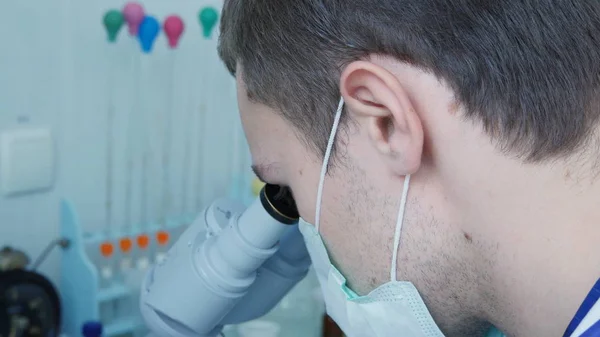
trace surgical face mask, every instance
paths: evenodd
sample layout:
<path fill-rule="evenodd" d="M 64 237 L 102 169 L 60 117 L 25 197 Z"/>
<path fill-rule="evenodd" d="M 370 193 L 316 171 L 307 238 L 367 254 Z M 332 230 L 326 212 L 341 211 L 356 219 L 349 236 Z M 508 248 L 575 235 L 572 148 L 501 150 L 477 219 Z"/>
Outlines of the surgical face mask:
<path fill-rule="evenodd" d="M 391 253 L 392 259 L 392 266 L 390 272 L 390 280 L 365 296 L 359 296 L 346 285 L 346 279 L 331 262 L 323 241 L 319 233 L 321 206 L 323 187 L 331 152 L 344 104 L 343 97 L 340 101 L 328 143 L 321 171 L 317 195 L 315 226 L 300 218 L 300 230 L 304 238 L 324 295 L 327 312 L 349 337 L 379 337 L 396 336 L 419 337 L 444 337 L 435 323 L 418 292 L 412 283 L 398 281 L 396 276 L 397 264 L 397 257 L 404 214 L 410 182 L 410 175 L 406 176 L 404 184 L 394 238 L 394 248 Z"/>

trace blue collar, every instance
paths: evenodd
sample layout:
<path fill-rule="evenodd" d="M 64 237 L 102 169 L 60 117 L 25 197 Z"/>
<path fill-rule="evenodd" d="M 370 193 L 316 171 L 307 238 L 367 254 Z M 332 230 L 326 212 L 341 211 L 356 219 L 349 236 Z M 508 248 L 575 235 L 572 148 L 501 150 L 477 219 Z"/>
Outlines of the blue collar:
<path fill-rule="evenodd" d="M 596 321 L 591 327 L 580 335 L 579 337 L 600 337 L 600 320 Z"/>
<path fill-rule="evenodd" d="M 577 328 L 581 322 L 589 312 L 594 305 L 600 298 L 600 280 L 599 278 L 593 287 L 586 297 L 570 323 L 567 328 L 563 336 L 564 337 L 570 337 Z M 589 334 L 589 336 L 600 336 L 600 329 L 600 323 L 597 322 L 586 332 L 581 336 L 587 336 L 588 332 L 593 334 Z M 594 335 L 594 330 L 596 332 Z"/>

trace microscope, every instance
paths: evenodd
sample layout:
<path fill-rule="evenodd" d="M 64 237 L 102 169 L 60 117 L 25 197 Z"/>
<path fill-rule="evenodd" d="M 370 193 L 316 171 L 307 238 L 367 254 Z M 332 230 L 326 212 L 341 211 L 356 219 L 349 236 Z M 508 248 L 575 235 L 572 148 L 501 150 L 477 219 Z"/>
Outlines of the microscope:
<path fill-rule="evenodd" d="M 303 239 L 297 225 L 299 216 L 289 188 L 266 184 L 257 198 L 247 209 L 242 205 L 226 199 L 218 200 L 201 213 L 199 217 L 190 225 L 168 252 L 164 260 L 152 267 L 143 281 L 140 300 L 141 312 L 147 325 L 156 337 L 219 337 L 224 326 L 250 321 L 266 314 L 301 280 L 307 275 L 311 262 Z"/>

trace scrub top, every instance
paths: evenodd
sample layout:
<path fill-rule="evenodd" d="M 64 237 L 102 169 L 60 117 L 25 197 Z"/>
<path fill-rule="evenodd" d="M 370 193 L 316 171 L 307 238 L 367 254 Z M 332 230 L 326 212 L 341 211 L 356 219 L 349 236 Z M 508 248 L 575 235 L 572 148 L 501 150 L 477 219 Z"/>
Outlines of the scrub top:
<path fill-rule="evenodd" d="M 495 328 L 493 328 L 487 333 L 486 337 L 505 337 L 505 335 L 501 332 Z"/>

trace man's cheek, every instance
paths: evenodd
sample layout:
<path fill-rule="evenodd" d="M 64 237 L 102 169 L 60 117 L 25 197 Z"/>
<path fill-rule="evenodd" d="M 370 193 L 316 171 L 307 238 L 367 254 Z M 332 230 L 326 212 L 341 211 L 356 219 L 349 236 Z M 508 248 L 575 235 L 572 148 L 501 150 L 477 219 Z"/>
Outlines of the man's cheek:
<path fill-rule="evenodd" d="M 314 224 L 315 220 L 315 208 L 316 202 L 317 186 L 313 189 L 310 188 L 310 183 L 303 179 L 292 178 L 288 180 L 287 184 L 291 190 L 294 199 L 299 213 L 302 218 L 309 223 Z"/>
<path fill-rule="evenodd" d="M 299 214 L 301 218 L 310 223 L 314 224 L 315 211 L 314 205 L 311 206 L 311 203 L 307 197 L 302 193 L 296 191 L 292 186 L 291 188 L 292 192 L 295 203 Z"/>

